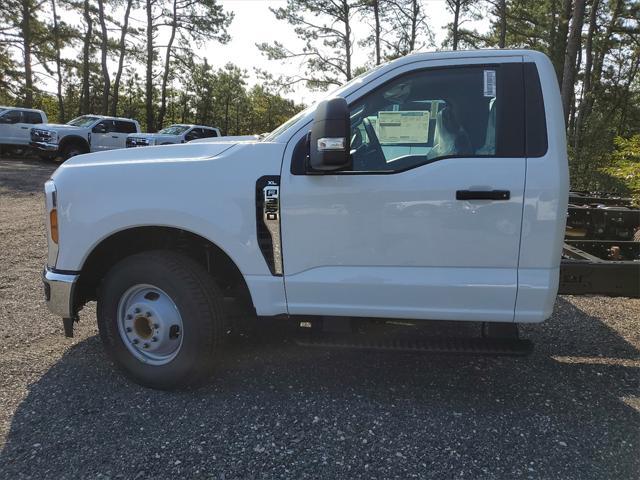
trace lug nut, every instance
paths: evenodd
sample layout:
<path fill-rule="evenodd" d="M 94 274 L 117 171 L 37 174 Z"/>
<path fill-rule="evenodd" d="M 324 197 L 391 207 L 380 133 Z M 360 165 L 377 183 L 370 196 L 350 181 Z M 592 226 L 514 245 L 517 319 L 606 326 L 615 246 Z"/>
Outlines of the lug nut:
<path fill-rule="evenodd" d="M 157 337 L 153 337 L 152 340 L 152 342 L 157 342 L 158 341 Z"/>
<path fill-rule="evenodd" d="M 137 339 L 133 339 L 133 344 L 138 344 L 139 342 L 139 340 Z"/>
<path fill-rule="evenodd" d="M 133 318 L 134 317 L 130 314 L 129 313 L 126 317 L 127 320 L 132 320 Z"/>
<path fill-rule="evenodd" d="M 128 332 L 132 332 L 132 328 L 131 327 L 127 327 L 126 330 Z"/>
<path fill-rule="evenodd" d="M 137 314 L 140 313 L 141 309 L 140 311 L 140 308 L 135 308 L 134 312 Z"/>
<path fill-rule="evenodd" d="M 149 344 L 147 343 L 146 342 L 143 346 L 145 349 L 149 348 Z"/>
<path fill-rule="evenodd" d="M 153 325 L 154 329 L 158 329 L 159 328 L 159 324 L 155 323 Z"/>
<path fill-rule="evenodd" d="M 151 317 L 152 316 L 151 312 L 147 311 L 146 314 L 147 317 Z"/>

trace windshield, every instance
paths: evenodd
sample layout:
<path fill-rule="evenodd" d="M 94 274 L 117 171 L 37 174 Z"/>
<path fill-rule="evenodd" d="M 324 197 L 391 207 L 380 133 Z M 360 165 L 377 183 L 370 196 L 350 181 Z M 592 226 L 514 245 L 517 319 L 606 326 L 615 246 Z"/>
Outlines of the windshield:
<path fill-rule="evenodd" d="M 179 135 L 185 132 L 189 127 L 184 125 L 172 125 L 163 129 L 158 132 L 159 134 L 178 135 Z"/>
<path fill-rule="evenodd" d="M 87 127 L 91 125 L 97 120 L 99 119 L 98 117 L 90 116 L 82 116 L 74 119 L 68 122 L 67 121 L 67 125 L 83 127 Z"/>
<path fill-rule="evenodd" d="M 0 107 L 0 116 L 5 112 L 9 109 Z"/>
<path fill-rule="evenodd" d="M 355 77 L 345 84 L 333 90 L 322 98 L 322 99 L 308 107 L 294 116 L 278 127 L 261 140 L 266 142 L 273 141 L 291 126 L 303 117 L 315 110 L 318 104 L 321 101 L 338 96 L 353 85 L 360 82 L 367 76 L 371 74 L 387 64 L 383 63 Z"/>

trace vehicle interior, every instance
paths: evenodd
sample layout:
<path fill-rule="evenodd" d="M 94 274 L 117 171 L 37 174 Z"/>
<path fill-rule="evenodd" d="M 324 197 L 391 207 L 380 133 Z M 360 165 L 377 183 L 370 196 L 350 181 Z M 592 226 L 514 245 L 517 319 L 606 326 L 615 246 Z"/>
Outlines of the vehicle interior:
<path fill-rule="evenodd" d="M 496 138 L 496 95 L 487 95 L 484 82 L 483 68 L 456 68 L 417 72 L 382 87 L 351 108 L 351 147 L 354 171 L 401 170 L 449 156 L 490 156 L 495 154 Z"/>

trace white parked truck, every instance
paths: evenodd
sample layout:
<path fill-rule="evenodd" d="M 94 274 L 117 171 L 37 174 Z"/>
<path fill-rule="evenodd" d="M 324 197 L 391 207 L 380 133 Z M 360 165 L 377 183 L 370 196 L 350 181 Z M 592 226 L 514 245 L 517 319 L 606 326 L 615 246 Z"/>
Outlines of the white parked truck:
<path fill-rule="evenodd" d="M 91 152 L 99 152 L 116 149 L 125 148 L 127 136 L 131 133 L 141 132 L 139 123 L 135 120 L 125 118 L 96 115 L 83 115 L 64 124 L 43 124 L 30 129 L 30 146 L 37 150 L 41 157 L 63 161 L 75 156 Z"/>
<path fill-rule="evenodd" d="M 128 135 L 126 142 L 126 148 L 159 145 L 166 145 L 184 143 L 195 140 L 220 137 L 221 135 L 218 128 L 199 125 L 175 124 L 161 130 L 156 133 L 139 133 Z"/>
<path fill-rule="evenodd" d="M 45 185 L 49 258 L 44 273 L 46 299 L 51 311 L 63 318 L 68 336 L 80 309 L 88 301 L 97 300 L 98 329 L 107 351 L 128 375 L 142 384 L 160 388 L 176 388 L 204 380 L 210 373 L 227 333 L 235 328 L 234 318 L 250 317 L 330 319 L 332 323 L 362 319 L 458 320 L 486 323 L 493 332 L 512 333 L 516 324 L 545 321 L 551 314 L 557 292 L 568 196 L 568 166 L 562 106 L 555 72 L 546 55 L 528 50 L 487 50 L 413 54 L 382 65 L 349 82 L 319 104 L 306 109 L 260 140 L 187 144 L 76 156 L 62 165 Z"/>
<path fill-rule="evenodd" d="M 0 106 L 0 151 L 13 151 L 28 148 L 30 140 L 30 130 L 35 124 L 47 123 L 47 116 L 42 110 L 25 108 Z"/>

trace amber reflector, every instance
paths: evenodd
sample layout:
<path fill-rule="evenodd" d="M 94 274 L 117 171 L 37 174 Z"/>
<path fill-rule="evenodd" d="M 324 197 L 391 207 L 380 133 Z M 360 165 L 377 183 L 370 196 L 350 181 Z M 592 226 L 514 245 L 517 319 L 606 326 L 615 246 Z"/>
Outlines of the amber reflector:
<path fill-rule="evenodd" d="M 52 239 L 54 243 L 58 244 L 58 226 L 57 211 L 55 208 L 50 211 L 49 217 L 50 221 L 50 225 L 51 239 Z"/>

